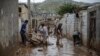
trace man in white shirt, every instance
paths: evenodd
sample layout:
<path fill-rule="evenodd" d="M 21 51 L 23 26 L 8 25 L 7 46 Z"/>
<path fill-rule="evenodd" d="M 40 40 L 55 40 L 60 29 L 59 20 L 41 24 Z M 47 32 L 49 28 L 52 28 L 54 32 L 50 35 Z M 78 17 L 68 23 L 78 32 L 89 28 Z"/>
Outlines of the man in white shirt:
<path fill-rule="evenodd" d="M 46 24 L 45 24 L 43 28 L 44 33 L 43 34 L 43 43 L 46 43 L 47 42 L 48 34 L 48 28 Z"/>

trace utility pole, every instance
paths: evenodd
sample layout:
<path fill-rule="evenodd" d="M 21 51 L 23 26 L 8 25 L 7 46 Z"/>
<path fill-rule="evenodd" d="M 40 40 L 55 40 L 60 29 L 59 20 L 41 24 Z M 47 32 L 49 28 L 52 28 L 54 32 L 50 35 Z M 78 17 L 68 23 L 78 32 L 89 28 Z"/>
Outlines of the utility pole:
<path fill-rule="evenodd" d="M 31 28 L 32 30 L 32 22 L 31 15 L 30 4 L 30 2 L 32 1 L 28 0 L 27 5 L 28 3 L 28 13 L 29 25 L 27 26 L 29 26 L 28 30 L 29 28 L 29 33 L 32 33 Z"/>

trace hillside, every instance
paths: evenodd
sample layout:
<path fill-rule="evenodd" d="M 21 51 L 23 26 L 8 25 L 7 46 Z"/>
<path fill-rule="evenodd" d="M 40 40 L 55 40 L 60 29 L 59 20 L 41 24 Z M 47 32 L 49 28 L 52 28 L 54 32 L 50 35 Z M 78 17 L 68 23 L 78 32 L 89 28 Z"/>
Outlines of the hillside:
<path fill-rule="evenodd" d="M 43 3 L 37 4 L 37 7 L 42 9 L 40 10 L 46 10 L 44 11 L 55 13 L 56 11 L 59 7 L 60 6 L 64 4 L 65 3 L 69 3 L 78 5 L 82 6 L 86 6 L 90 4 L 86 3 L 80 2 L 76 2 L 72 0 L 48 0 L 44 1 Z"/>

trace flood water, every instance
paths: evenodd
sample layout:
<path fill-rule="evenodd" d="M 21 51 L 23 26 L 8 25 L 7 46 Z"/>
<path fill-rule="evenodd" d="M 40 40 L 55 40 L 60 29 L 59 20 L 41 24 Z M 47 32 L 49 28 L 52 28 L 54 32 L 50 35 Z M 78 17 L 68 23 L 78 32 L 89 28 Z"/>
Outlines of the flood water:
<path fill-rule="evenodd" d="M 43 46 L 39 47 L 41 46 L 37 47 L 33 48 L 34 47 L 30 47 L 26 46 L 28 47 L 23 47 L 19 48 L 19 49 L 15 55 L 16 56 L 97 56 L 95 55 L 91 55 L 93 54 L 89 55 L 91 54 L 88 52 L 84 52 L 86 51 L 82 50 L 80 46 L 75 46 L 77 47 L 73 46 L 73 42 L 65 38 L 62 39 L 62 44 L 64 45 L 56 45 L 56 38 L 53 36 L 48 38 L 48 42 L 51 44 L 46 46 Z"/>

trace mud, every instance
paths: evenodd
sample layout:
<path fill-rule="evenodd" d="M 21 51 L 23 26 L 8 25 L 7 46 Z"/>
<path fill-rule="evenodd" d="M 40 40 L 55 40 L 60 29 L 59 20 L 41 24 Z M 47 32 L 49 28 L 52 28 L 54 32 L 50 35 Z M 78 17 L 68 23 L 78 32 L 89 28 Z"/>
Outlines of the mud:
<path fill-rule="evenodd" d="M 62 46 L 60 45 L 56 45 L 56 38 L 53 36 L 48 38 L 48 43 L 49 41 L 50 45 L 46 45 L 40 46 L 38 45 L 37 47 L 33 47 L 27 46 L 23 48 L 23 47 L 20 48 L 19 53 L 16 53 L 18 54 L 14 56 L 16 56 L 96 56 L 96 54 L 92 55 L 90 53 L 90 51 L 89 53 L 87 49 L 87 52 L 81 49 L 81 46 L 74 46 L 72 41 L 69 40 L 65 38 L 62 39 Z"/>

